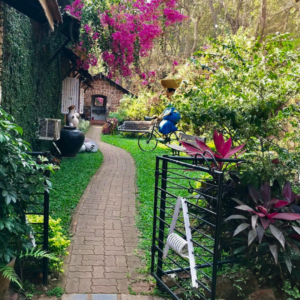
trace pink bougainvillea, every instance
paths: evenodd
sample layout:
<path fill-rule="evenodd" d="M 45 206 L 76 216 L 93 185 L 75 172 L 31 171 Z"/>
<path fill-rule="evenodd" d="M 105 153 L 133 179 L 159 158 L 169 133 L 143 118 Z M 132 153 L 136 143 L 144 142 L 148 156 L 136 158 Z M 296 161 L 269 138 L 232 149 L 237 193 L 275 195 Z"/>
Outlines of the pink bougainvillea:
<path fill-rule="evenodd" d="M 100 103 L 98 104 L 103 105 L 103 103 L 104 99 L 100 97 L 97 97 L 96 100 Z"/>
<path fill-rule="evenodd" d="M 69 12 L 72 15 L 78 18 L 79 19 L 81 19 L 82 11 L 84 4 L 82 0 L 75 0 L 71 5 L 67 5 L 65 8 L 65 11 Z"/>
<path fill-rule="evenodd" d="M 78 66 L 87 69 L 89 65 L 93 65 L 97 60 L 95 56 L 84 55 L 84 52 L 93 53 L 95 49 L 100 48 L 102 55 L 102 59 L 108 68 L 108 77 L 115 77 L 119 75 L 125 77 L 130 76 L 134 73 L 138 73 L 145 82 L 146 74 L 141 74 L 138 64 L 139 57 L 149 56 L 149 52 L 153 47 L 154 40 L 162 35 L 164 31 L 163 28 L 167 27 L 184 20 L 185 16 L 176 11 L 178 0 L 155 0 L 149 1 L 139 0 L 133 1 L 129 0 L 125 3 L 121 3 L 112 5 L 104 11 L 98 11 L 98 18 L 93 18 L 93 20 L 98 20 L 98 24 L 85 21 L 82 39 L 84 44 L 75 47 L 83 62 L 77 64 Z M 84 19 L 83 0 L 76 0 L 72 5 L 68 5 L 64 10 L 77 17 Z M 152 74 L 148 73 L 149 78 L 151 76 L 155 77 L 155 71 Z"/>

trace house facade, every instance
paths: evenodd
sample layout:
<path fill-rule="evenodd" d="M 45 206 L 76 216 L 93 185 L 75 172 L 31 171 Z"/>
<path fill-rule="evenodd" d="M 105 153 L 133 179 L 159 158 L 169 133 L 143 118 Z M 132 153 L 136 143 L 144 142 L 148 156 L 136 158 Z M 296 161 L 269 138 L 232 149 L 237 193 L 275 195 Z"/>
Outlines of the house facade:
<path fill-rule="evenodd" d="M 110 111 L 115 111 L 124 95 L 128 94 L 131 95 L 131 93 L 120 85 L 103 74 L 99 73 L 93 77 L 93 82 L 85 89 L 84 96 L 84 115 L 85 119 L 90 120 L 92 124 L 101 124 L 105 123 L 107 117 Z"/>

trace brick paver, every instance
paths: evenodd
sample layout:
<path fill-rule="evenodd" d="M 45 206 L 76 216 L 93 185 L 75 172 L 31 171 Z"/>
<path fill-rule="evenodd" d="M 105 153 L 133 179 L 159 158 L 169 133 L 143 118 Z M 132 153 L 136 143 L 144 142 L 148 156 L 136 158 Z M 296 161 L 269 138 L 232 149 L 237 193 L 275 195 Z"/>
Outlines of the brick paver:
<path fill-rule="evenodd" d="M 138 276 L 134 269 L 141 266 L 140 260 L 132 253 L 138 243 L 138 233 L 135 227 L 135 168 L 133 159 L 126 151 L 99 141 L 101 128 L 93 125 L 88 132 L 87 136 L 98 143 L 100 149 L 104 156 L 104 160 L 101 167 L 93 177 L 82 198 L 76 212 L 73 224 L 74 237 L 71 248 L 69 265 L 67 273 L 66 292 L 81 294 L 128 294 L 129 275 Z"/>
<path fill-rule="evenodd" d="M 65 294 L 62 296 L 62 300 L 163 300 L 163 298 L 161 298 L 153 296 L 131 295 L 125 294 L 87 294 L 89 295 L 81 294 Z M 37 300 L 46 300 L 48 299 L 40 298 Z"/>

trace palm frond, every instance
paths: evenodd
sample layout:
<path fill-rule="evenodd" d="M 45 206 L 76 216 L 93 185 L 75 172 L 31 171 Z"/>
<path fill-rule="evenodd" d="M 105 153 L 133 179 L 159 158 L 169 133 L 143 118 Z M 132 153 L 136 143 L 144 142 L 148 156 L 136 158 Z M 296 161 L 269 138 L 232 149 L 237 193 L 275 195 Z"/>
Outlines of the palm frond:
<path fill-rule="evenodd" d="M 20 258 L 28 257 L 41 258 L 47 258 L 51 260 L 58 260 L 58 258 L 56 256 L 41 249 L 37 249 L 33 248 L 31 250 L 27 249 L 25 253 L 21 251 Z"/>
<path fill-rule="evenodd" d="M 22 290 L 22 286 L 20 282 L 20 279 L 16 273 L 14 269 L 15 268 L 9 267 L 11 266 L 0 265 L 0 275 L 1 273 L 3 277 L 6 278 L 12 282 L 16 283 Z"/>

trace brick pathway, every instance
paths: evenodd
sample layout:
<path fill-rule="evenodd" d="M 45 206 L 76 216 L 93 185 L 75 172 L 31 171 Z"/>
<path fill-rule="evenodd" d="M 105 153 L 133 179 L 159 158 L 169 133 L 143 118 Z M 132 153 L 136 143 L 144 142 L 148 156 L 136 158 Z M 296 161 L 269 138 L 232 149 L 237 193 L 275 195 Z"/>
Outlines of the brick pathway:
<path fill-rule="evenodd" d="M 66 293 L 90 294 L 127 294 L 130 278 L 135 279 L 140 275 L 134 270 L 141 265 L 140 259 L 132 253 L 137 246 L 138 240 L 138 233 L 135 227 L 135 168 L 133 159 L 126 151 L 99 141 L 100 133 L 100 127 L 92 126 L 86 136 L 97 142 L 104 156 L 104 160 L 101 167 L 93 177 L 84 194 L 77 209 L 73 223 L 74 239 L 71 247 L 69 264 L 67 273 Z"/>

